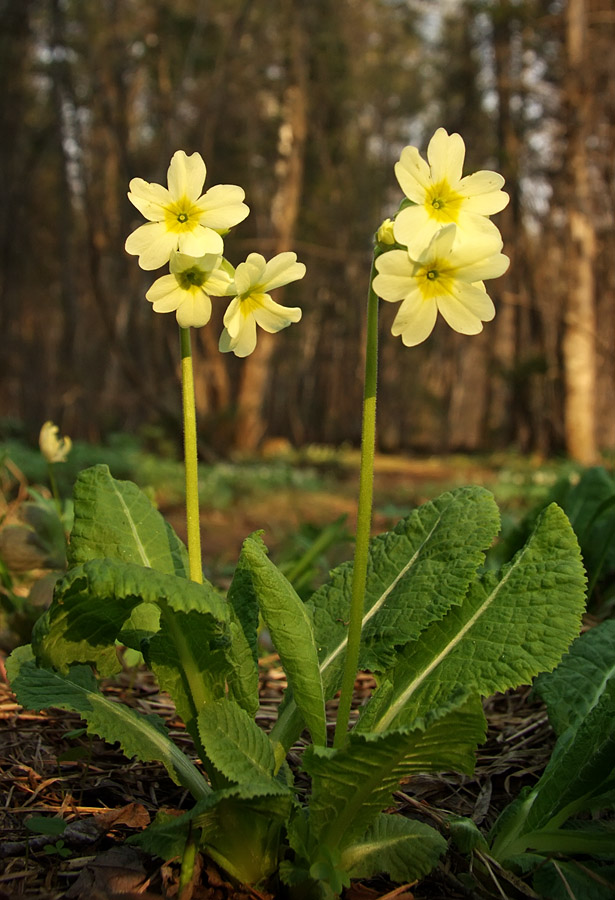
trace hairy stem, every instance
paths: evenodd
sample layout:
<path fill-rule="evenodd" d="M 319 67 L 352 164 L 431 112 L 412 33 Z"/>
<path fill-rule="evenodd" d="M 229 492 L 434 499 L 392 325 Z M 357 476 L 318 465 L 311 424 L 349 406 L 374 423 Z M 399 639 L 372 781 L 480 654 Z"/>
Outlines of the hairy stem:
<path fill-rule="evenodd" d="M 354 684 L 358 665 L 367 570 L 369 544 L 371 532 L 376 420 L 377 371 L 378 361 L 378 299 L 372 288 L 372 282 L 375 275 L 375 254 L 370 274 L 367 309 L 367 327 L 360 476 L 356 535 L 348 638 L 334 741 L 334 748 L 343 747 L 346 742 Z"/>
<path fill-rule="evenodd" d="M 203 584 L 198 491 L 198 471 L 195 400 L 190 328 L 180 328 L 180 337 L 182 372 L 182 388 L 185 466 L 187 534 L 190 580 Z"/>

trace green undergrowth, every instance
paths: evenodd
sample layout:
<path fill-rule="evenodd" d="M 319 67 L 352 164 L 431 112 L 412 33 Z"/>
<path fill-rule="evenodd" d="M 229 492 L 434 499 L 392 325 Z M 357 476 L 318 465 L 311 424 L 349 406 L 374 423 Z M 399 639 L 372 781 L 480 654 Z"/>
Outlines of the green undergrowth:
<path fill-rule="evenodd" d="M 563 478 L 575 482 L 581 467 L 563 458 L 545 460 L 513 452 L 499 452 L 494 454 L 425 456 L 379 456 L 383 468 L 377 467 L 375 491 L 376 514 L 395 520 L 441 492 L 465 484 L 471 472 L 473 481 L 491 490 L 503 513 L 504 525 L 518 521 L 529 509 L 547 500 L 554 485 Z M 272 458 L 244 457 L 199 464 L 199 501 L 211 509 L 229 509 L 239 500 L 259 498 L 284 489 L 305 492 L 346 493 L 346 486 L 353 496 L 359 461 L 358 450 L 348 446 L 307 445 L 297 449 L 289 447 Z M 57 467 L 56 474 L 61 494 L 69 497 L 75 480 L 82 469 L 101 463 L 107 464 L 114 477 L 131 480 L 150 492 L 161 507 L 184 504 L 184 473 L 179 451 L 167 442 L 162 453 L 159 441 L 154 448 L 148 438 L 116 433 L 97 445 L 75 440 L 68 461 Z M 0 429 L 0 462 L 8 459 L 17 467 L 29 484 L 47 484 L 47 465 L 37 446 L 19 435 L 3 434 Z"/>

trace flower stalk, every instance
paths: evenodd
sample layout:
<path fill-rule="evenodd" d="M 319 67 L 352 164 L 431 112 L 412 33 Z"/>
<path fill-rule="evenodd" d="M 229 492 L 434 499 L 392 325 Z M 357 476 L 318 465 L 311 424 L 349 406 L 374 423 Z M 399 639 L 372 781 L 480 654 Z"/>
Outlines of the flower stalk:
<path fill-rule="evenodd" d="M 348 635 L 341 690 L 334 741 L 334 748 L 342 748 L 346 741 L 354 686 L 358 665 L 366 583 L 369 545 L 371 533 L 376 424 L 377 371 L 378 367 L 378 298 L 372 287 L 375 271 L 375 260 L 380 248 L 376 247 L 370 274 L 367 307 L 367 324 L 360 473 L 357 522 Z"/>
<path fill-rule="evenodd" d="M 198 466 L 195 397 L 190 328 L 180 328 L 180 338 L 182 385 L 186 497 L 186 513 L 187 535 L 190 580 L 203 584 L 198 487 Z"/>

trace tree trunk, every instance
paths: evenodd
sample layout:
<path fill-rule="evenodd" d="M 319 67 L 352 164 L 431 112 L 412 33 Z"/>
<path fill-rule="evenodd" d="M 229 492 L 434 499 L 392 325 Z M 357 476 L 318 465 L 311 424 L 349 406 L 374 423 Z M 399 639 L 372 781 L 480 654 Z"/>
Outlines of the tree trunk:
<path fill-rule="evenodd" d="M 303 33 L 300 21 L 300 12 L 294 1 L 289 7 L 292 16 L 291 37 L 291 70 L 293 74 L 292 82 L 285 90 L 283 120 L 279 128 L 278 147 L 278 160 L 276 166 L 278 186 L 271 205 L 271 217 L 275 235 L 275 254 L 290 249 L 298 215 L 303 179 L 304 154 L 307 129 L 307 72 Z M 264 435 L 266 427 L 263 415 L 263 402 L 270 378 L 271 360 L 276 336 L 259 329 L 258 342 L 256 348 L 243 364 L 238 397 L 238 409 L 235 434 L 235 446 L 244 451 L 254 451 L 259 445 Z"/>
<path fill-rule="evenodd" d="M 566 13 L 567 78 L 565 85 L 565 105 L 569 125 L 565 168 L 569 174 L 567 238 L 568 250 L 568 289 L 564 327 L 563 352 L 565 391 L 565 435 L 566 449 L 570 457 L 586 465 L 594 463 L 597 459 L 595 402 L 596 380 L 596 325 L 594 263 L 596 252 L 595 230 L 590 207 L 590 189 L 588 180 L 587 135 L 591 97 L 587 87 L 588 53 L 586 0 L 569 0 Z"/>

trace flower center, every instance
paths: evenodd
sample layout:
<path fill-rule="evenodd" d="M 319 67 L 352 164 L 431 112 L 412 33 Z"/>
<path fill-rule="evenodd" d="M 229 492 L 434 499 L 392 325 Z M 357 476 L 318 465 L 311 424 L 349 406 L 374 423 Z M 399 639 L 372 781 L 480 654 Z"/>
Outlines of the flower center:
<path fill-rule="evenodd" d="M 179 233 L 191 232 L 197 228 L 199 224 L 199 218 L 202 210 L 196 206 L 185 196 L 171 203 L 164 209 L 165 219 L 165 224 L 168 231 Z"/>
<path fill-rule="evenodd" d="M 207 277 L 207 273 L 198 267 L 194 266 L 189 269 L 184 270 L 176 274 L 176 278 L 181 288 L 185 290 L 189 290 L 194 287 L 201 287 L 204 283 Z"/>
<path fill-rule="evenodd" d="M 439 276 L 439 272 L 436 270 L 432 269 L 426 272 L 426 278 L 432 281 L 437 279 Z"/>
<path fill-rule="evenodd" d="M 247 318 L 257 310 L 263 307 L 264 301 L 264 294 L 258 286 L 254 286 L 242 295 L 239 295 L 240 305 L 240 311 L 244 318 Z"/>
<path fill-rule="evenodd" d="M 439 183 L 431 185 L 427 192 L 425 200 L 425 207 L 429 217 L 443 223 L 448 222 L 457 222 L 460 209 L 463 202 L 463 197 L 451 188 L 447 180 L 443 179 Z"/>

